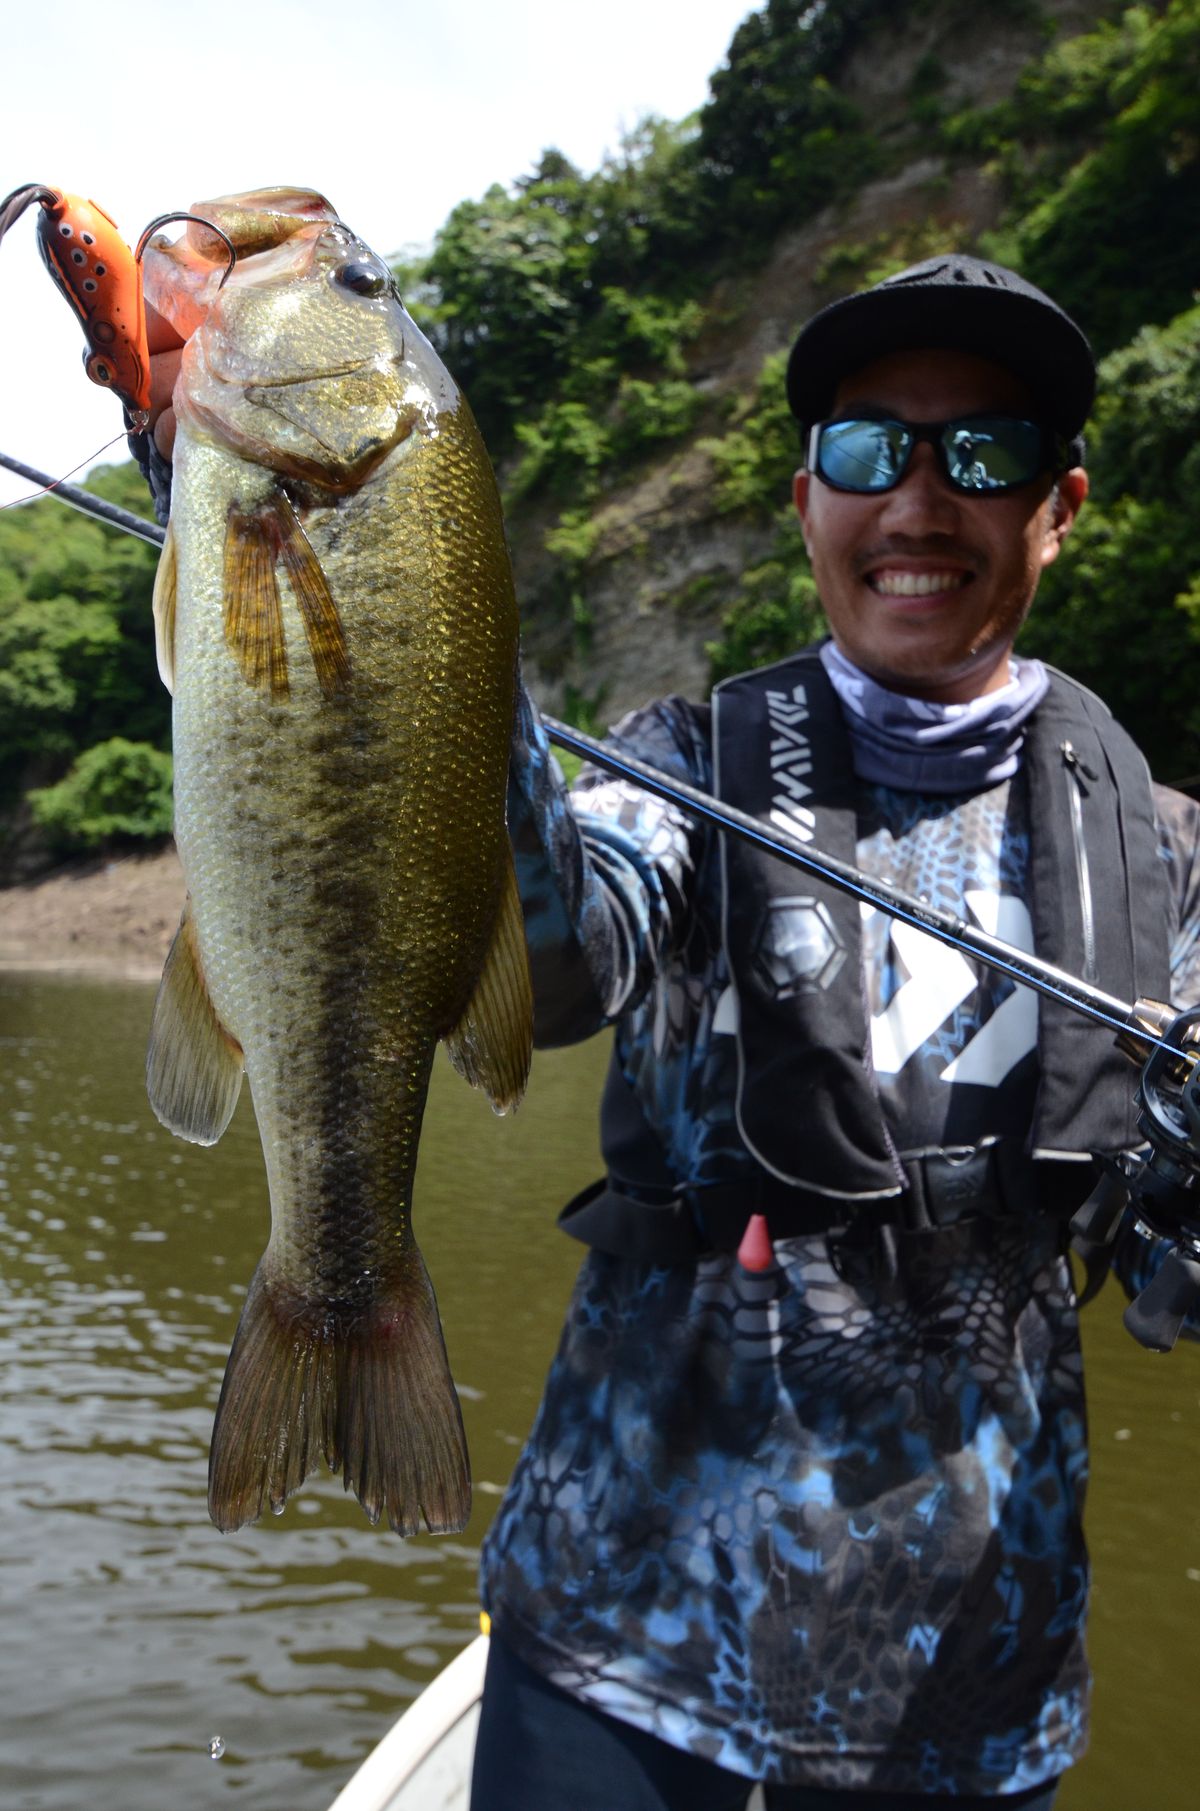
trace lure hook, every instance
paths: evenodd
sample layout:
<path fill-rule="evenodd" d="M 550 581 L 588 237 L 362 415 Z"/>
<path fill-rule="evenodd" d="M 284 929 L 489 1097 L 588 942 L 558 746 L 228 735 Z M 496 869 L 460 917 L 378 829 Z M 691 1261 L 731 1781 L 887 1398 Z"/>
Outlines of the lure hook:
<path fill-rule="evenodd" d="M 215 223 L 200 215 L 184 211 L 166 213 L 153 220 L 144 230 L 138 241 L 134 254 L 135 262 L 140 265 L 148 242 L 153 234 L 168 223 L 182 221 L 197 223 L 214 233 L 223 243 L 228 253 L 228 263 L 217 289 L 223 288 L 231 275 L 237 260 L 237 251 L 228 234 Z"/>

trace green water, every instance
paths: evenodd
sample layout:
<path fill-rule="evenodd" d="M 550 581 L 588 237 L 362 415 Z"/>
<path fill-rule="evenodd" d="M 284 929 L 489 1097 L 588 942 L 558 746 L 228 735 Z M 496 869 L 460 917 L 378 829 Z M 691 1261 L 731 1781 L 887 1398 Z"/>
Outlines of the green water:
<path fill-rule="evenodd" d="M 477 1509 L 463 1537 L 405 1541 L 370 1527 L 334 1481 L 312 1479 L 278 1519 L 223 1537 L 207 1521 L 204 1480 L 211 1415 L 241 1297 L 265 1239 L 267 1214 L 259 1141 L 245 1107 L 215 1151 L 197 1151 L 164 1134 L 148 1112 L 141 1077 L 151 991 L 143 987 L 0 976 L 0 1806 L 3 1811 L 198 1811 L 239 1801 L 259 1811 L 322 1811 L 396 1713 L 474 1630 L 477 1547 L 531 1417 L 576 1266 L 575 1248 L 551 1227 L 558 1204 L 597 1172 L 593 1121 L 605 1052 L 599 1044 L 540 1056 L 521 1113 L 499 1122 L 439 1059 L 423 1139 L 415 1219 L 439 1298 L 473 1454 Z M 1092 1648 L 1098 1677 L 1095 1747 L 1060 1799 L 1062 1811 L 1192 1811 L 1197 1795 L 1187 1746 L 1200 1600 L 1200 1363 L 1194 1349 L 1156 1360 L 1123 1335 L 1115 1293 L 1086 1317 L 1095 1465 L 1088 1523 L 1097 1567 Z M 226 1742 L 222 1760 L 207 1755 L 214 1735 Z"/>

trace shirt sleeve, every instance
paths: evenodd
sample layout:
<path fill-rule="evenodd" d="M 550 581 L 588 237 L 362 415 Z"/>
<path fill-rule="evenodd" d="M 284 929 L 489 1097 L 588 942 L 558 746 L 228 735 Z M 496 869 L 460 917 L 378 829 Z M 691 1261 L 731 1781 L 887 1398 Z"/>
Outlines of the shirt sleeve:
<path fill-rule="evenodd" d="M 662 963 L 686 935 L 703 827 L 684 812 L 594 768 L 585 768 L 569 792 L 535 704 L 521 686 L 510 771 L 508 819 L 526 924 L 535 999 L 535 1041 L 542 1047 L 581 1041 L 645 997 Z M 704 713 L 681 699 L 667 699 L 628 716 L 609 733 L 609 744 L 695 785 L 708 783 Z"/>
<path fill-rule="evenodd" d="M 1186 796 L 1156 784 L 1154 794 L 1160 856 L 1169 869 L 1171 906 L 1170 939 L 1171 1002 L 1179 1011 L 1200 1004 L 1200 804 Z M 1114 1247 L 1113 1269 L 1131 1300 L 1153 1279 L 1169 1251 L 1168 1241 L 1138 1232 L 1134 1213 L 1127 1211 Z M 1188 1317 L 1183 1330 L 1190 1339 L 1200 1338 L 1200 1304 Z"/>

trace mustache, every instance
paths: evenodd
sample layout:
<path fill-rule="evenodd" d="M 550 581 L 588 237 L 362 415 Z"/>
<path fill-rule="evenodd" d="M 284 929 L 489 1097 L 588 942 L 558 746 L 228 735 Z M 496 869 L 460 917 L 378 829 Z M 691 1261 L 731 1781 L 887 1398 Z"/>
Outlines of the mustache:
<path fill-rule="evenodd" d="M 919 537 L 891 536 L 873 544 L 856 555 L 854 564 L 858 576 L 863 576 L 872 569 L 886 563 L 890 558 L 936 560 L 966 567 L 975 577 L 986 571 L 988 563 L 985 553 L 977 547 L 942 536 Z"/>

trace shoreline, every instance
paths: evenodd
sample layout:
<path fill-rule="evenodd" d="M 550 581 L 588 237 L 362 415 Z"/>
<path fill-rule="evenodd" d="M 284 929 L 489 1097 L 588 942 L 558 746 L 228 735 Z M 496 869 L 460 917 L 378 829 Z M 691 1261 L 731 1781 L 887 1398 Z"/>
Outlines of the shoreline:
<path fill-rule="evenodd" d="M 0 973 L 76 976 L 156 984 L 179 920 L 186 888 L 173 844 L 157 852 L 116 858 L 92 857 L 36 880 L 0 889 Z"/>

